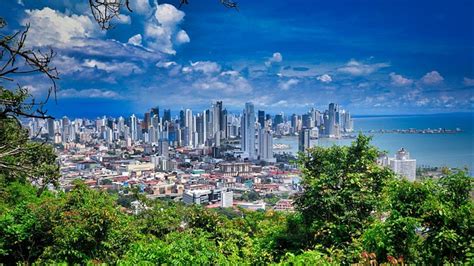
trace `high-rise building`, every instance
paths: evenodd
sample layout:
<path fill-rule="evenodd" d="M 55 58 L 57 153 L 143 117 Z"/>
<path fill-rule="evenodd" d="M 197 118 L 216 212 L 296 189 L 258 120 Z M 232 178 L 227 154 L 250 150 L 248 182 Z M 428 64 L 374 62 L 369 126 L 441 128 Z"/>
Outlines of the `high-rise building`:
<path fill-rule="evenodd" d="M 259 159 L 268 162 L 275 162 L 276 160 L 274 159 L 273 152 L 273 137 L 271 131 L 268 129 L 259 129 L 258 153 Z"/>
<path fill-rule="evenodd" d="M 313 118 L 312 120 L 312 115 L 310 114 L 303 114 L 302 117 L 302 127 L 305 128 L 310 128 L 314 127 Z"/>
<path fill-rule="evenodd" d="M 55 127 L 54 123 L 55 125 L 54 119 L 50 118 L 48 118 L 47 121 L 48 137 L 49 139 L 53 140 L 55 135 Z"/>
<path fill-rule="evenodd" d="M 304 152 L 310 147 L 311 137 L 311 129 L 305 128 L 303 128 L 299 133 L 298 139 L 299 138 L 298 144 L 298 148 L 300 152 Z"/>
<path fill-rule="evenodd" d="M 329 105 L 328 114 L 328 121 L 326 131 L 327 129 L 327 136 L 328 134 L 331 138 L 332 137 L 337 135 L 336 129 L 336 125 L 339 119 L 338 117 L 339 109 L 338 105 L 334 103 L 330 103 Z"/>
<path fill-rule="evenodd" d="M 154 108 L 151 108 L 151 116 L 152 118 L 155 114 L 159 119 L 160 115 L 159 108 L 158 106 Z"/>
<path fill-rule="evenodd" d="M 171 122 L 171 113 L 170 109 L 164 109 L 163 120 L 163 124 L 166 121 Z"/>
<path fill-rule="evenodd" d="M 130 126 L 131 138 L 133 141 L 137 141 L 138 139 L 138 121 L 135 115 L 133 113 L 132 116 L 130 118 Z"/>
<path fill-rule="evenodd" d="M 207 130 L 206 123 L 206 117 L 205 113 L 201 114 L 200 112 L 196 117 L 196 131 L 198 135 L 198 143 L 196 144 L 203 145 L 204 145 L 206 140 L 206 128 Z"/>
<path fill-rule="evenodd" d="M 275 115 L 274 119 L 274 123 L 273 126 L 275 127 L 284 122 L 283 113 L 282 113 Z"/>
<path fill-rule="evenodd" d="M 151 123 L 151 116 L 152 116 L 150 112 L 146 112 L 144 115 L 143 126 L 143 130 L 144 132 L 148 132 L 148 128 L 150 127 Z"/>
<path fill-rule="evenodd" d="M 224 126 L 223 113 L 223 108 L 222 101 L 218 101 L 213 105 L 212 112 L 212 135 L 215 135 L 216 132 L 219 131 L 223 130 Z"/>
<path fill-rule="evenodd" d="M 255 159 L 255 124 L 256 120 L 255 118 L 254 105 L 249 102 L 245 104 L 245 108 L 243 111 L 241 122 L 241 148 L 243 152 L 247 153 L 250 159 Z"/>
<path fill-rule="evenodd" d="M 166 158 L 170 157 L 169 156 L 169 143 L 167 139 L 160 139 L 158 142 L 158 153 L 160 156 L 164 156 Z"/>
<path fill-rule="evenodd" d="M 260 126 L 260 128 L 265 128 L 265 111 L 259 110 L 258 111 L 258 122 Z"/>
<path fill-rule="evenodd" d="M 181 110 L 179 114 L 179 124 L 180 128 L 184 128 L 185 126 L 185 111 L 183 110 Z"/>
<path fill-rule="evenodd" d="M 193 146 L 193 139 L 194 127 L 194 123 L 192 111 L 191 109 L 186 109 L 185 112 L 185 128 L 187 129 L 186 132 L 187 135 L 185 139 L 187 140 L 184 145 Z"/>

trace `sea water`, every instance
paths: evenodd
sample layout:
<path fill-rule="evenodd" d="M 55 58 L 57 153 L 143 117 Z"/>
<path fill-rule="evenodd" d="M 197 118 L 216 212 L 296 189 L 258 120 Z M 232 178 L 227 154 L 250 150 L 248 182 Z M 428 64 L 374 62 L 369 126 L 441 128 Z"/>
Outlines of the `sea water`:
<path fill-rule="evenodd" d="M 403 147 L 410 152 L 410 157 L 417 160 L 417 166 L 444 166 L 470 169 L 471 173 L 474 168 L 474 113 L 452 113 L 448 114 L 418 115 L 355 117 L 354 122 L 355 134 L 362 132 L 373 137 L 372 144 L 389 154 L 389 157 L 393 157 L 396 151 Z M 386 133 L 368 133 L 369 130 L 380 130 L 411 129 L 435 129 L 442 128 L 454 130 L 459 128 L 462 132 L 451 134 L 408 134 Z M 273 150 L 278 153 L 285 152 L 297 153 L 298 147 L 298 140 L 296 136 L 290 137 L 283 137 L 279 139 L 274 139 L 274 143 L 278 143 L 290 145 L 290 149 L 280 150 Z M 314 142 L 317 146 L 328 147 L 334 145 L 350 145 L 353 139 L 320 139 Z"/>

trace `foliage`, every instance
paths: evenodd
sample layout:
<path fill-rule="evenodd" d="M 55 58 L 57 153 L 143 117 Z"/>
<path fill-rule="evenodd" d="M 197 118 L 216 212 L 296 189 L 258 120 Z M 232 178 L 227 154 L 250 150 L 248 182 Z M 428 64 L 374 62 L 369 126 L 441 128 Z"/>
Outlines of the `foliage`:
<path fill-rule="evenodd" d="M 393 179 L 393 174 L 387 169 L 379 167 L 376 163 L 378 153 L 377 149 L 369 144 L 370 138 L 360 135 L 350 147 L 344 147 L 334 146 L 328 149 L 317 147 L 309 149 L 309 154 L 300 154 L 299 163 L 303 176 L 301 183 L 304 188 L 304 192 L 296 200 L 297 209 L 301 212 L 303 226 L 307 227 L 309 232 L 312 236 L 306 246 L 310 247 L 320 243 L 327 248 L 347 249 L 354 239 L 359 237 L 362 232 L 377 218 L 373 215 L 382 200 L 382 191 L 386 183 Z"/>
<path fill-rule="evenodd" d="M 0 183 L 4 184 L 15 181 L 19 181 L 23 182 L 30 181 L 39 186 L 38 194 L 42 193 L 46 187 L 50 184 L 56 185 L 59 178 L 59 167 L 56 161 L 56 156 L 52 146 L 42 143 L 31 141 L 29 139 L 28 131 L 21 126 L 16 119 L 8 117 L 0 118 Z M 10 96 L 23 98 L 17 94 L 25 93 L 20 90 L 18 93 L 10 92 L 6 93 Z M 5 94 L 0 94 L 1 99 Z"/>
<path fill-rule="evenodd" d="M 59 262 L 78 263 L 94 259 L 100 261 L 113 261 L 117 259 L 135 237 L 134 228 L 131 224 L 132 219 L 117 208 L 113 198 L 105 193 L 89 189 L 82 184 L 77 184 L 75 188 L 68 193 L 62 193 L 55 195 L 46 193 L 37 198 L 17 202 L 0 216 L 0 233 L 1 261 L 42 262 Z"/>
<path fill-rule="evenodd" d="M 359 137 L 358 141 L 348 148 L 333 147 L 326 149 L 316 149 L 302 159 L 305 190 L 298 198 L 298 212 L 292 213 L 222 209 L 209 209 L 199 206 L 187 206 L 178 202 L 148 200 L 135 189 L 126 197 L 126 202 L 132 200 L 140 202 L 143 207 L 137 215 L 124 208 L 124 196 L 93 190 L 78 181 L 68 193 L 46 191 L 38 195 L 39 188 L 21 180 L 4 179 L 0 196 L 0 260 L 6 264 L 23 263 L 52 264 L 56 263 L 83 264 L 91 263 L 192 265 L 197 264 L 239 265 L 262 264 L 295 265 L 334 265 L 344 263 L 401 263 L 430 264 L 473 262 L 473 203 L 469 195 L 472 190 L 472 179 L 462 172 L 451 173 L 439 180 L 428 180 L 412 183 L 403 179 L 394 179 L 392 171 L 373 165 L 375 150 L 365 137 Z"/>
<path fill-rule="evenodd" d="M 411 182 L 404 180 L 397 180 L 388 185 L 386 189 L 387 199 L 385 207 L 386 217 L 385 221 L 377 221 L 363 234 L 362 241 L 365 249 L 376 253 L 378 258 L 402 258 L 406 261 L 427 264 L 438 264 L 459 262 L 469 260 L 468 255 L 472 254 L 474 227 L 474 207 L 469 195 L 473 187 L 473 180 L 463 172 L 451 173 L 437 181 L 428 179 L 422 182 Z"/>

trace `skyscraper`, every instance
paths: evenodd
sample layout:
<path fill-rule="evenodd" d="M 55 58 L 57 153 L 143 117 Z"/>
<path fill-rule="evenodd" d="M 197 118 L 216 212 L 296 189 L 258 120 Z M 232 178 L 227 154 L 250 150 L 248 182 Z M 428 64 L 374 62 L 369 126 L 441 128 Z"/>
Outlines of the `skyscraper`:
<path fill-rule="evenodd" d="M 310 141 L 311 129 L 305 128 L 303 128 L 299 133 L 299 135 L 298 148 L 300 152 L 305 152 L 310 146 Z"/>
<path fill-rule="evenodd" d="M 275 162 L 275 160 L 273 154 L 273 139 L 271 131 L 268 129 L 259 129 L 259 133 L 258 150 L 259 159 L 268 162 Z"/>
<path fill-rule="evenodd" d="M 54 138 L 55 132 L 54 119 L 50 118 L 48 118 L 47 121 L 48 137 L 49 139 L 53 140 Z"/>
<path fill-rule="evenodd" d="M 163 124 L 166 121 L 171 122 L 171 113 L 170 109 L 164 109 L 163 120 Z"/>
<path fill-rule="evenodd" d="M 275 127 L 280 124 L 284 122 L 283 113 L 282 113 L 275 115 L 274 120 L 274 127 Z"/>
<path fill-rule="evenodd" d="M 258 110 L 258 123 L 260 124 L 260 128 L 265 128 L 265 111 L 261 110 Z"/>
<path fill-rule="evenodd" d="M 192 147 L 193 143 L 194 123 L 193 119 L 192 110 L 190 109 L 186 109 L 185 112 L 185 128 L 187 128 L 186 134 L 187 134 L 186 138 L 184 139 L 187 139 L 187 143 L 184 144 Z"/>
<path fill-rule="evenodd" d="M 327 135 L 331 136 L 329 137 L 335 136 L 337 135 L 336 128 L 336 124 L 339 120 L 339 118 L 337 118 L 339 112 L 339 108 L 337 104 L 333 103 L 331 103 L 329 104 L 328 115 L 328 122 L 327 124 L 328 128 L 326 128 L 327 132 Z"/>
<path fill-rule="evenodd" d="M 133 113 L 132 116 L 130 118 L 130 123 L 131 139 L 134 141 L 138 140 L 138 122 L 136 117 Z"/>
<path fill-rule="evenodd" d="M 213 105 L 212 114 L 212 135 L 216 135 L 214 134 L 218 131 L 221 131 L 223 127 L 222 114 L 222 101 L 218 101 Z"/>
<path fill-rule="evenodd" d="M 157 115 L 155 116 L 160 117 L 159 108 L 158 106 L 154 108 L 151 108 L 151 117 L 153 117 L 153 115 Z"/>
<path fill-rule="evenodd" d="M 151 123 L 151 118 L 152 114 L 149 112 L 147 112 L 144 114 L 143 127 L 144 132 L 148 132 L 148 128 L 150 127 Z"/>
<path fill-rule="evenodd" d="M 247 153 L 250 159 L 255 159 L 255 124 L 256 120 L 255 118 L 254 105 L 249 102 L 245 104 L 245 108 L 243 112 L 241 124 L 241 148 L 243 152 Z"/>
<path fill-rule="evenodd" d="M 181 110 L 179 114 L 179 124 L 180 128 L 184 128 L 185 126 L 185 111 L 183 110 Z"/>

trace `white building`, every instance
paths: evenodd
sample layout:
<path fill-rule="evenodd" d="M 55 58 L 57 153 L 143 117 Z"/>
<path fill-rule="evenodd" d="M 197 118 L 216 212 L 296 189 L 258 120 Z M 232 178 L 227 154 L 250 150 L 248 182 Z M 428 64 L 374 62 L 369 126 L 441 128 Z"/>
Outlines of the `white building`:
<path fill-rule="evenodd" d="M 401 148 L 396 154 L 395 158 L 389 158 L 388 161 L 388 166 L 396 173 L 406 178 L 410 181 L 414 181 L 416 177 L 416 159 L 410 159 L 409 152 L 407 151 L 403 148 Z"/>
<path fill-rule="evenodd" d="M 254 109 L 254 105 L 251 103 L 245 103 L 245 109 L 243 113 L 241 124 L 241 150 L 248 155 L 249 159 L 256 159 L 255 148 L 255 123 L 256 121 Z"/>
<path fill-rule="evenodd" d="M 224 208 L 228 208 L 233 206 L 233 192 L 231 191 L 225 192 L 227 191 L 222 191 L 221 196 L 221 207 Z"/>
<path fill-rule="evenodd" d="M 266 129 L 259 129 L 258 153 L 260 160 L 268 162 L 276 162 L 276 159 L 274 158 L 273 151 L 273 137 L 271 131 Z"/>

